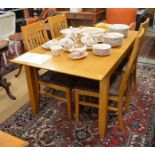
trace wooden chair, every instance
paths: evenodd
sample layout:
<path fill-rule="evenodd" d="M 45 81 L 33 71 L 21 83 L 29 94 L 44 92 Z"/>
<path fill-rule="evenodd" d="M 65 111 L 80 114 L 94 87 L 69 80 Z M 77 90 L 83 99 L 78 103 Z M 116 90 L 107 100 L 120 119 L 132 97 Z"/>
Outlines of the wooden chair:
<path fill-rule="evenodd" d="M 144 41 L 145 34 L 146 36 L 147 28 L 149 24 L 150 19 L 148 17 L 144 22 L 140 24 L 139 32 L 141 32 L 141 31 L 144 27 L 144 32 L 142 41 L 143 39 Z M 137 92 L 137 83 L 136 79 L 137 67 L 137 60 L 133 66 L 133 70 L 132 79 L 134 86 L 134 88 Z M 142 42 L 141 43 L 142 45 Z"/>
<path fill-rule="evenodd" d="M 22 35 L 26 48 L 27 52 L 28 51 L 38 46 L 39 46 L 44 43 L 48 41 L 49 40 L 48 37 L 46 30 L 44 21 L 40 21 L 35 23 L 34 23 L 30 25 L 24 26 L 23 25 L 21 29 L 22 31 Z"/>
<path fill-rule="evenodd" d="M 130 86 L 130 76 L 133 64 L 134 64 L 137 58 L 138 52 L 139 51 L 142 40 L 143 39 L 144 29 L 142 29 L 135 41 L 133 49 L 131 55 L 127 64 L 125 72 L 121 72 L 123 73 L 120 75 L 113 75 L 111 79 L 109 93 L 109 100 L 111 101 L 115 101 L 117 104 L 117 106 L 115 107 L 109 105 L 108 108 L 108 110 L 114 111 L 118 113 L 118 116 L 120 129 L 124 130 L 125 129 L 123 119 L 123 112 L 122 107 L 124 97 L 125 99 L 127 109 L 128 107 L 130 98 L 130 94 L 129 90 Z M 80 99 L 80 95 L 88 96 L 92 96 L 98 98 L 99 96 L 98 89 L 99 91 L 99 85 L 98 81 L 86 79 L 84 79 L 84 78 L 80 80 L 75 87 L 75 95 L 76 121 L 80 120 L 79 119 L 79 105 L 89 106 L 92 107 L 99 108 L 98 104 L 93 103 L 89 102 L 81 101 Z"/>
<path fill-rule="evenodd" d="M 29 145 L 29 143 L 23 140 L 13 136 L 2 131 L 0 131 L 0 147 L 25 147 Z"/>
<path fill-rule="evenodd" d="M 30 17 L 30 13 L 29 10 L 31 9 L 24 9 L 25 21 L 26 25 L 29 25 L 45 19 L 46 19 L 47 15 L 47 13 L 48 9 L 46 8 L 44 9 L 42 9 L 42 11 L 39 17 Z M 15 33 L 9 36 L 9 39 L 12 41 L 16 42 L 20 42 L 21 44 L 21 53 L 24 53 L 24 47 L 22 33 L 20 32 L 16 33 Z M 22 65 L 20 65 L 18 73 L 14 76 L 17 77 L 20 75 L 22 69 Z"/>
<path fill-rule="evenodd" d="M 51 34 L 52 38 L 55 38 L 60 36 L 61 35 L 60 30 L 67 28 L 68 28 L 67 19 L 65 14 L 59 14 L 48 18 L 48 21 Z"/>
<path fill-rule="evenodd" d="M 40 76 L 38 74 L 38 90 L 36 90 L 36 93 L 40 93 L 40 94 L 55 98 L 67 102 L 68 116 L 69 119 L 71 119 L 71 90 L 77 79 L 77 78 L 72 76 L 59 73 L 56 73 L 51 71 L 47 71 Z M 22 27 L 22 33 L 24 42 L 27 49 L 28 50 L 30 50 L 42 44 L 48 40 L 47 32 L 46 32 L 44 20 L 27 26 Z M 62 97 L 43 91 L 40 89 L 42 86 L 47 87 L 65 92 L 66 96 Z M 36 69 L 36 73 L 37 75 L 37 71 Z"/>
<path fill-rule="evenodd" d="M 135 61 L 135 63 L 132 68 L 131 81 L 131 85 L 133 81 L 134 88 L 137 92 L 137 83 L 136 79 L 137 65 L 137 61 Z M 142 41 L 140 46 L 141 46 L 144 39 L 145 35 L 147 31 L 147 28 L 150 20 L 148 17 L 144 22 L 140 24 L 139 32 L 141 32 L 141 31 L 144 27 L 144 32 Z M 118 73 L 126 70 L 126 65 L 128 61 L 128 58 L 126 58 L 120 65 L 120 67 L 119 65 L 117 72 L 118 70 Z"/>

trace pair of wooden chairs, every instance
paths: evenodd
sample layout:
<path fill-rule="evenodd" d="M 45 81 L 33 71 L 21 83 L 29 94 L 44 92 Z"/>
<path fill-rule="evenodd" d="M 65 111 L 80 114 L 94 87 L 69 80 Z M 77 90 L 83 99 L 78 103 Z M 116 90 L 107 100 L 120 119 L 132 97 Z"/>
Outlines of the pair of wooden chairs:
<path fill-rule="evenodd" d="M 126 65 L 126 67 L 125 71 L 122 71 L 121 74 L 112 75 L 111 78 L 110 82 L 109 95 L 109 101 L 113 101 L 116 102 L 116 106 L 111 106 L 109 103 L 108 108 L 108 110 L 117 112 L 118 116 L 119 123 L 120 129 L 124 130 L 125 129 L 124 125 L 123 116 L 123 103 L 125 98 L 126 107 L 127 109 L 129 108 L 130 94 L 130 84 L 132 71 L 135 69 L 134 67 L 137 60 L 138 54 L 139 51 L 143 40 L 145 31 L 146 31 L 143 26 L 140 30 L 138 35 L 135 41 L 134 46 L 132 50 L 131 54 Z M 83 78 L 76 84 L 75 89 L 75 103 L 76 121 L 80 120 L 79 119 L 79 117 L 80 105 L 92 107 L 96 108 L 100 108 L 99 107 L 98 103 L 94 103 L 87 101 L 81 100 L 80 97 L 81 95 L 85 96 L 89 96 L 97 98 L 99 97 L 98 89 L 99 91 L 99 85 L 98 81 L 86 79 Z"/>
<path fill-rule="evenodd" d="M 70 75 L 60 74 L 62 73 L 56 73 L 51 71 L 47 71 L 41 75 L 38 75 L 38 72 L 36 68 L 36 73 L 38 76 L 38 90 L 35 91 L 39 93 L 37 94 L 42 94 L 51 97 L 53 97 L 60 100 L 65 101 L 67 102 L 68 116 L 69 119 L 71 119 L 71 91 L 73 87 L 73 84 L 76 83 L 77 77 L 74 77 Z M 23 38 L 27 51 L 28 51 L 48 41 L 49 40 L 48 37 L 46 29 L 45 21 L 41 21 L 25 26 L 22 27 L 22 34 Z M 48 20 L 50 27 L 51 33 L 53 38 L 56 37 L 58 37 L 60 34 L 60 30 L 67 27 L 67 21 L 65 15 L 61 14 L 59 15 L 58 15 L 48 18 Z M 44 86 L 57 90 L 65 92 L 66 96 L 63 97 L 43 91 L 41 89 L 42 85 L 44 88 Z"/>

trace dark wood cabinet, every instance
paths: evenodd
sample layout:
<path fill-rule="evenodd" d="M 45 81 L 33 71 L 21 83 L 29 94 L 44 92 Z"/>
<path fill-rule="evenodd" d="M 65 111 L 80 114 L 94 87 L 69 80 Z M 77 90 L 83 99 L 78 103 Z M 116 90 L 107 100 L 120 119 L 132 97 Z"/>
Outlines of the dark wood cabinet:
<path fill-rule="evenodd" d="M 91 26 L 95 24 L 99 21 L 102 21 L 104 18 L 105 13 L 105 9 L 101 8 L 96 8 L 98 9 L 93 8 L 89 9 L 91 8 L 83 8 L 81 12 L 70 12 L 70 9 L 68 8 L 63 9 L 61 8 L 57 8 L 56 10 L 52 11 L 49 12 L 49 16 L 55 14 L 53 13 L 57 14 L 62 13 L 66 13 L 69 24 L 69 25 L 73 26 L 88 25 L 86 26 L 90 25 Z"/>

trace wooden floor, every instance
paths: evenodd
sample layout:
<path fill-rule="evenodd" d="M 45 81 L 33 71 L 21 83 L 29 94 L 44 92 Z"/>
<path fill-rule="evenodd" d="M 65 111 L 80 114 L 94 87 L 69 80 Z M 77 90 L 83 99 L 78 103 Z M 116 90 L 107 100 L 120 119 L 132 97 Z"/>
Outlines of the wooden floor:
<path fill-rule="evenodd" d="M 1 87 L 0 88 L 0 123 L 7 119 L 8 118 L 14 113 L 22 106 L 28 101 L 28 94 L 27 85 L 26 81 L 24 68 L 23 67 L 22 72 L 18 78 L 17 78 L 14 76 L 17 72 L 17 70 L 14 71 L 10 73 L 5 77 L 7 77 L 7 81 L 11 82 L 13 84 L 10 87 L 12 94 L 18 99 L 14 100 L 10 99 L 6 94 L 5 90 Z"/>

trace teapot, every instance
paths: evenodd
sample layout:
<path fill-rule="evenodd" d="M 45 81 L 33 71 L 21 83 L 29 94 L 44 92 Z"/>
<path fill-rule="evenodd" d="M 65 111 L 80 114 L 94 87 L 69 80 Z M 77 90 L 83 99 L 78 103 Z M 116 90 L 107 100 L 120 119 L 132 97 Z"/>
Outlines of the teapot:
<path fill-rule="evenodd" d="M 71 38 L 67 36 L 64 38 L 63 38 L 59 41 L 59 45 L 63 47 L 61 48 L 65 51 L 69 51 L 71 49 L 76 47 L 76 42 Z"/>

